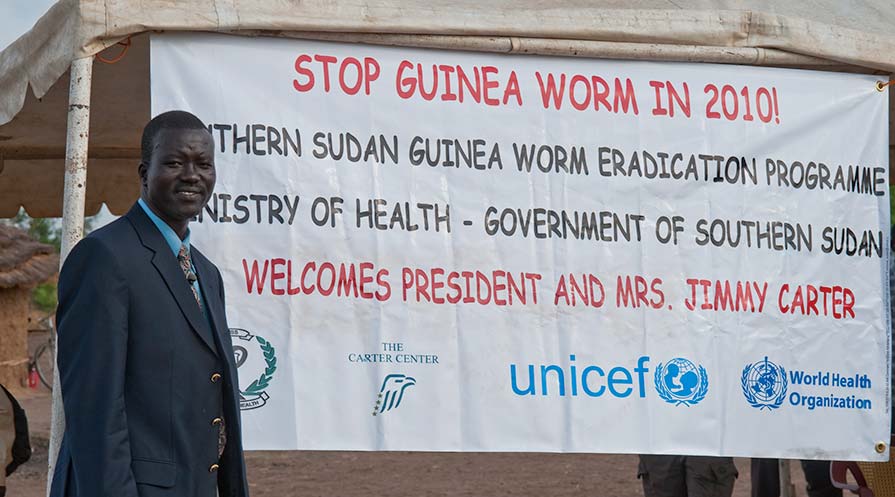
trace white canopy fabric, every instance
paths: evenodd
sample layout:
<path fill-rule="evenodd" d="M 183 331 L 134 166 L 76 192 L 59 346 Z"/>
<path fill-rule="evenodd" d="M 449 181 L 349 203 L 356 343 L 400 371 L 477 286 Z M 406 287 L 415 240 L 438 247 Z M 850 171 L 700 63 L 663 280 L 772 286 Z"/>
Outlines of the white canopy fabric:
<path fill-rule="evenodd" d="M 125 47 L 115 44 L 129 38 L 128 52 L 114 66 L 96 62 L 92 87 L 87 212 L 95 213 L 104 201 L 115 214 L 125 211 L 138 195 L 135 169 L 138 161 L 140 131 L 149 117 L 149 60 L 147 31 L 207 31 L 249 36 L 286 36 L 502 52 L 756 64 L 887 74 L 895 71 L 895 11 L 887 0 L 844 2 L 836 0 L 775 1 L 767 0 L 612 0 L 599 2 L 580 0 L 208 0 L 63 0 L 52 7 L 36 26 L 0 53 L 0 217 L 14 216 L 21 205 L 36 218 L 61 214 L 69 81 L 66 75 L 72 60 L 96 54 L 112 58 Z"/>

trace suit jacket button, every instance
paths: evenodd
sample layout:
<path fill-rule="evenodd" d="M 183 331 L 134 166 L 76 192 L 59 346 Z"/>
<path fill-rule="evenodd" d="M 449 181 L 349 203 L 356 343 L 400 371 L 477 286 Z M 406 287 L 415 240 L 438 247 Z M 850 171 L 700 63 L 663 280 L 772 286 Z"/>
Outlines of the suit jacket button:
<path fill-rule="evenodd" d="M 217 471 L 219 469 L 219 465 L 217 464 L 212 464 L 209 468 L 209 472 L 213 473 Z"/>
<path fill-rule="evenodd" d="M 212 383 L 216 383 L 222 378 L 221 374 L 217 373 L 213 373 L 215 374 L 212 374 L 210 380 Z"/>
<path fill-rule="evenodd" d="M 214 426 L 219 426 L 223 422 L 222 418 L 218 417 L 217 417 L 213 419 L 211 423 Z"/>

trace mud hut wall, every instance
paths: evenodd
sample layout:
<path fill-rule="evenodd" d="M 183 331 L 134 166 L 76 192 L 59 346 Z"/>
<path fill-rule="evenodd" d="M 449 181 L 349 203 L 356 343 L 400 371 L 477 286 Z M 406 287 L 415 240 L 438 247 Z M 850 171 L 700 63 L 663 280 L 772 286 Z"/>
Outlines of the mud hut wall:
<path fill-rule="evenodd" d="M 28 356 L 27 338 L 30 295 L 30 288 L 18 286 L 11 288 L 0 288 L 0 383 L 10 389 L 21 389 L 26 385 Z"/>

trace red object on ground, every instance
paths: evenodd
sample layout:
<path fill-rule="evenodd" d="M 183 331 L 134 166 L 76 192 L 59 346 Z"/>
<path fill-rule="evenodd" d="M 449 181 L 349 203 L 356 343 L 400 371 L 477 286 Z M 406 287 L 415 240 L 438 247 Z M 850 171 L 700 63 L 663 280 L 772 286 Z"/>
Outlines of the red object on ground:
<path fill-rule="evenodd" d="M 39 376 L 36 367 L 32 364 L 29 369 L 28 384 L 29 388 L 33 389 L 37 389 L 39 382 Z"/>

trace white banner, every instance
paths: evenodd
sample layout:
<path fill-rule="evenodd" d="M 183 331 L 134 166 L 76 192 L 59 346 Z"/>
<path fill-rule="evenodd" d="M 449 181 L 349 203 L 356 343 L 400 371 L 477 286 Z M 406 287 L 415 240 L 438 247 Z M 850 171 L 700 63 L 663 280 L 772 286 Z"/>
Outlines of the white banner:
<path fill-rule="evenodd" d="M 513 56 L 213 35 L 165 35 L 152 38 L 152 115 L 171 109 L 191 110 L 208 124 L 216 143 L 218 181 L 214 197 L 192 228 L 196 246 L 220 266 L 227 286 L 228 315 L 239 367 L 246 445 L 253 449 L 294 449 L 655 453 L 881 460 L 887 458 L 890 418 L 890 352 L 888 278 L 887 94 L 876 91 L 874 76 L 703 64 L 631 62 L 552 57 Z"/>

